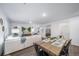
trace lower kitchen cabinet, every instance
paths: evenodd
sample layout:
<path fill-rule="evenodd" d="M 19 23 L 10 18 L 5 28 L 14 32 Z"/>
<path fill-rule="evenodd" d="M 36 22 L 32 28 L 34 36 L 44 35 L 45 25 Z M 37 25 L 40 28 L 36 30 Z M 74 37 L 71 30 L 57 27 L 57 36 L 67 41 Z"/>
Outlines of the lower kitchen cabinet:
<path fill-rule="evenodd" d="M 32 46 L 34 42 L 41 41 L 42 40 L 40 35 L 34 35 L 30 36 L 25 36 L 26 39 L 25 42 L 22 43 L 21 41 L 22 37 L 15 37 L 7 38 L 5 42 L 5 50 L 4 54 L 7 55 L 5 54 L 9 54 L 16 51 L 26 48 Z"/>

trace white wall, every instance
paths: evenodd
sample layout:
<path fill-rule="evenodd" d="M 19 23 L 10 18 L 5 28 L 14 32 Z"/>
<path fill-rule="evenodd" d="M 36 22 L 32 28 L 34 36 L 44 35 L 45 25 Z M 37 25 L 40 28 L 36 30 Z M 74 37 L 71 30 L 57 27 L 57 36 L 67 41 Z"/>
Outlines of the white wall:
<path fill-rule="evenodd" d="M 70 37 L 72 40 L 72 44 L 75 45 L 79 46 L 79 16 L 75 17 L 74 17 L 68 20 L 70 20 L 69 26 L 70 24 Z"/>
<path fill-rule="evenodd" d="M 60 21 L 55 21 L 44 25 L 46 28 L 49 24 L 51 28 L 51 37 L 57 37 L 59 35 L 65 35 L 63 36 L 67 39 L 69 39 L 70 34 L 69 31 L 70 33 L 69 28 L 69 20 L 58 20 Z"/>
<path fill-rule="evenodd" d="M 44 25 L 46 26 L 50 24 L 51 24 L 51 36 L 54 37 L 52 36 L 57 36 L 61 34 L 65 35 L 65 39 L 66 38 L 72 39 L 72 45 L 76 45 L 79 46 L 79 16 L 75 16 L 77 17 L 73 17 L 68 19 L 57 21 L 50 23 Z"/>
<path fill-rule="evenodd" d="M 51 36 L 65 35 L 63 36 L 67 39 L 68 39 L 70 34 L 69 31 L 69 21 L 67 20 L 63 20 L 59 21 L 53 22 L 50 24 L 52 24 L 51 31 Z"/>
<path fill-rule="evenodd" d="M 10 26 L 12 27 L 15 26 L 22 26 L 27 27 L 28 25 L 24 23 L 15 22 L 11 22 Z"/>

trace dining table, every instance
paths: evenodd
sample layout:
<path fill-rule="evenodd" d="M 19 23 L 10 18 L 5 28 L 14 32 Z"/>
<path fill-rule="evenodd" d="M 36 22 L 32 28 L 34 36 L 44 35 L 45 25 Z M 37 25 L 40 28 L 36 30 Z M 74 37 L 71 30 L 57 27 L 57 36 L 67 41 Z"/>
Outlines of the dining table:
<path fill-rule="evenodd" d="M 35 42 L 34 44 L 37 54 L 39 52 L 38 49 L 40 49 L 41 51 L 41 49 L 47 53 L 51 56 L 59 56 L 65 45 L 66 47 L 67 43 L 71 40 L 69 39 L 57 39 L 53 40 L 45 39 L 46 40 L 42 40 L 38 42 Z"/>

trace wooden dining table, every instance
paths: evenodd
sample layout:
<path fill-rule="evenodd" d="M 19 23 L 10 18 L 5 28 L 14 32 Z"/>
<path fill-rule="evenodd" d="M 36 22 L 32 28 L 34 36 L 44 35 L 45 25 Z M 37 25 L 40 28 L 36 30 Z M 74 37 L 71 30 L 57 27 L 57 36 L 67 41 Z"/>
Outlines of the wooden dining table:
<path fill-rule="evenodd" d="M 42 39 L 42 41 L 34 43 L 35 47 L 36 45 L 36 50 L 38 50 L 40 48 L 51 56 L 59 56 L 61 52 L 64 47 L 65 46 L 66 46 L 69 40 L 65 40 L 63 44 L 62 42 L 62 45 L 59 47 L 52 44 L 52 42 L 48 41 L 50 42 L 44 42 Z M 53 43 L 54 43 L 54 42 L 53 41 Z"/>

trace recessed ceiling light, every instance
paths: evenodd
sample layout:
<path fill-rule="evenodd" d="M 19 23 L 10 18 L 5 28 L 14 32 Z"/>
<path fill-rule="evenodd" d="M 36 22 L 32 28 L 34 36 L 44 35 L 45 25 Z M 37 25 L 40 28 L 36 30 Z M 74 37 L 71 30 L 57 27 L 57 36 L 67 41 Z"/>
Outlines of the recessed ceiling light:
<path fill-rule="evenodd" d="M 43 13 L 42 16 L 45 17 L 46 15 L 46 13 Z"/>

